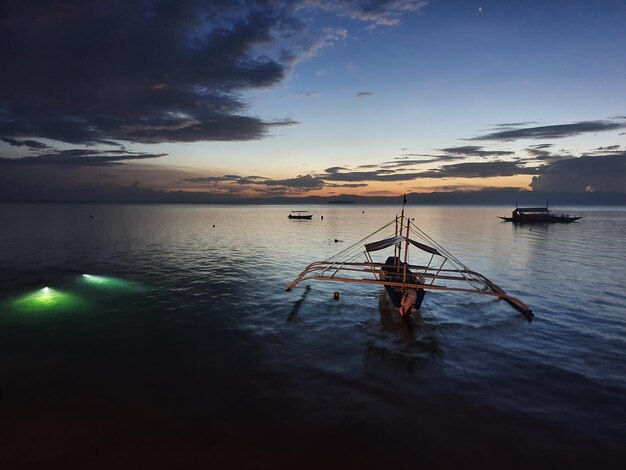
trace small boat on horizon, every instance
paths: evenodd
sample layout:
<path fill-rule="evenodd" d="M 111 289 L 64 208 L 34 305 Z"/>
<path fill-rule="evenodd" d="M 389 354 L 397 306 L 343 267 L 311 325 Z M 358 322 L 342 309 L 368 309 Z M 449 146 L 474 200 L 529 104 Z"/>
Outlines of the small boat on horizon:
<path fill-rule="evenodd" d="M 291 212 L 288 216 L 289 219 L 293 219 L 306 220 L 312 219 L 313 215 L 308 213 L 308 211 L 299 210 L 297 211 L 291 211 Z"/>
<path fill-rule="evenodd" d="M 524 223 L 572 223 L 584 217 L 581 216 L 571 216 L 567 214 L 554 214 L 549 211 L 548 204 L 544 207 L 535 207 L 519 208 L 516 203 L 516 207 L 513 211 L 511 217 L 505 217 L 499 216 L 503 221 L 523 224 Z"/>
<path fill-rule="evenodd" d="M 410 218 L 405 216 L 403 204 L 402 214 L 371 234 L 327 260 L 310 263 L 285 289 L 289 291 L 301 282 L 313 280 L 382 285 L 394 306 L 405 319 L 413 313 L 419 311 L 427 290 L 446 291 L 484 295 L 503 299 L 519 311 L 530 321 L 533 316 L 531 309 L 524 302 L 508 294 L 485 276 L 470 269 L 420 229 Z M 383 263 L 374 261 L 372 254 L 384 250 L 393 251 Z M 379 237 L 382 230 L 391 230 L 390 235 L 376 241 L 366 242 L 375 236 Z M 413 255 L 409 256 L 410 247 Z"/>

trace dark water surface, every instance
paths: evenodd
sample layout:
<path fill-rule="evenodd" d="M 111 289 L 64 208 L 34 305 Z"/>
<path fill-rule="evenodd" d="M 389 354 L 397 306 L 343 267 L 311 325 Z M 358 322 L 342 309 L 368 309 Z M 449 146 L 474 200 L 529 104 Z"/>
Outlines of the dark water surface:
<path fill-rule="evenodd" d="M 0 468 L 382 468 L 454 467 L 511 468 L 622 468 L 626 459 L 626 217 L 626 209 L 571 209 L 586 218 L 575 224 L 520 227 L 498 221 L 496 216 L 511 213 L 509 208 L 410 207 L 408 213 L 420 227 L 466 263 L 530 305 L 537 316 L 531 324 L 504 302 L 463 295 L 428 293 L 421 315 L 408 327 L 389 306 L 381 287 L 311 282 L 286 293 L 283 288 L 310 262 L 327 258 L 391 220 L 399 207 L 311 206 L 313 221 L 289 221 L 286 214 L 297 207 L 269 206 L 83 205 L 0 205 Z M 331 297 L 336 289 L 342 294 L 338 302 Z"/>

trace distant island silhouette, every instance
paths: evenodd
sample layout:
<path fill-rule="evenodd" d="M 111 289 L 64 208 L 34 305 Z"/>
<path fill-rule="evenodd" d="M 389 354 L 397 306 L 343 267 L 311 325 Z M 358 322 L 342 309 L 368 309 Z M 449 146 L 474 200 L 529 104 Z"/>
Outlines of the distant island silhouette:
<path fill-rule="evenodd" d="M 270 204 L 295 205 L 348 204 L 371 205 L 382 204 L 401 204 L 402 193 L 392 196 L 364 196 L 348 194 L 329 196 L 317 196 L 295 197 L 291 196 L 255 197 L 246 197 L 234 195 L 220 195 L 206 192 L 168 191 L 161 191 L 134 185 L 125 187 L 110 189 L 99 187 L 75 188 L 51 192 L 33 190 L 23 194 L 0 187 L 0 202 L 15 202 L 34 203 L 47 202 L 70 203 L 163 203 L 186 204 Z M 516 203 L 530 206 L 537 205 L 542 206 L 549 200 L 551 206 L 578 205 L 601 206 L 615 206 L 626 205 L 626 192 L 548 192 L 525 190 L 514 188 L 490 188 L 485 190 L 418 193 L 407 193 L 408 204 L 418 205 L 494 205 L 515 207 Z"/>

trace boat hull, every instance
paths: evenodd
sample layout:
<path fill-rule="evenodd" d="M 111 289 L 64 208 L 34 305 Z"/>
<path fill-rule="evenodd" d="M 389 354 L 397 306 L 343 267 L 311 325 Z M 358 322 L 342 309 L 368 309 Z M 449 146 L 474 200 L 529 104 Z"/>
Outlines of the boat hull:
<path fill-rule="evenodd" d="M 583 217 L 556 216 L 548 216 L 546 217 L 498 217 L 506 222 L 511 222 L 517 224 L 530 224 L 553 223 L 571 223 L 577 221 Z"/>
<path fill-rule="evenodd" d="M 303 220 L 308 220 L 312 219 L 313 215 L 312 214 L 310 215 L 288 215 L 289 220 L 290 219 Z"/>
<path fill-rule="evenodd" d="M 392 282 L 403 282 L 404 263 L 393 256 L 387 258 L 385 265 L 381 267 L 381 276 L 382 280 Z M 399 309 L 404 306 L 402 302 L 405 293 L 403 288 L 384 285 L 385 289 L 389 298 L 394 306 Z M 416 289 L 416 299 L 412 306 L 419 310 L 423 301 L 426 292 L 422 289 Z M 407 280 L 412 284 L 417 283 L 417 276 L 407 268 Z"/>

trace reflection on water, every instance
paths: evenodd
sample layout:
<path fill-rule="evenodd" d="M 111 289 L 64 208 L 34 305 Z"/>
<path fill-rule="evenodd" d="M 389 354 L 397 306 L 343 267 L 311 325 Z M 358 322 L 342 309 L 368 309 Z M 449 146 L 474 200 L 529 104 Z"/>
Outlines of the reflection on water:
<path fill-rule="evenodd" d="M 610 467 L 624 461 L 626 411 L 626 297 L 622 288 L 626 259 L 621 233 L 626 233 L 626 210 L 574 210 L 586 217 L 576 224 L 523 228 L 498 221 L 502 208 L 409 207 L 409 215 L 425 231 L 467 264 L 531 305 L 537 317 L 529 324 L 505 302 L 466 296 L 428 292 L 421 313 L 407 323 L 391 308 L 381 286 L 311 283 L 287 293 L 283 289 L 310 261 L 328 258 L 393 219 L 397 207 L 310 206 L 314 219 L 300 224 L 286 218 L 296 207 L 262 206 L 60 205 L 0 205 L 0 378 L 0 454 L 9 468 L 36 463 L 78 467 L 311 467 L 348 465 L 373 468 L 414 465 L 511 467 Z M 53 315 L 19 313 L 42 300 L 44 287 L 82 302 L 78 311 L 63 301 Z"/>
<path fill-rule="evenodd" d="M 291 322 L 295 319 L 298 312 L 307 295 L 310 291 L 311 288 L 310 285 L 307 285 L 304 290 L 303 294 L 302 295 L 299 299 L 295 301 L 293 307 L 289 313 L 288 318 L 287 316 L 287 321 Z"/>

